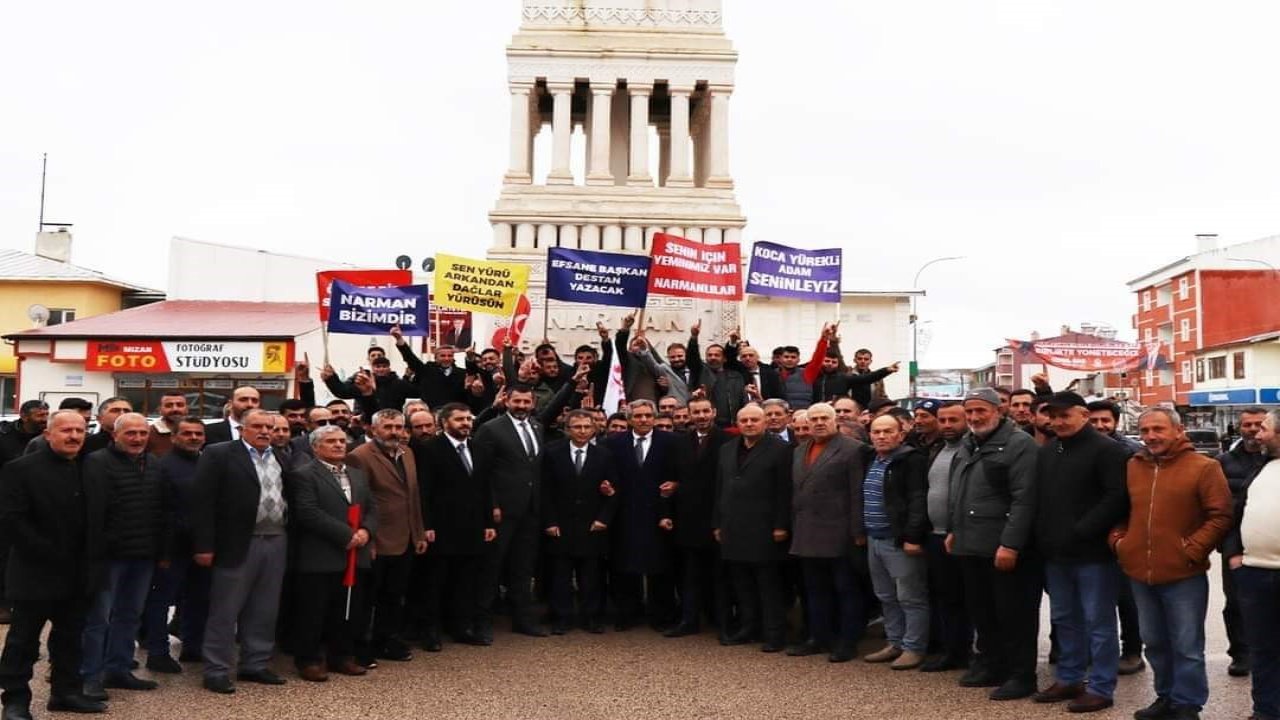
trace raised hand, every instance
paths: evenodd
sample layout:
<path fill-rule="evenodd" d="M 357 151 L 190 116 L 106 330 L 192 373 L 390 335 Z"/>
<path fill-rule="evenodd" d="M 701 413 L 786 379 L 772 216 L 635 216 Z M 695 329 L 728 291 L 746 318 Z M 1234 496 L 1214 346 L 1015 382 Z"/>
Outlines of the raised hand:
<path fill-rule="evenodd" d="M 623 318 L 622 325 L 625 330 L 630 330 L 634 326 L 636 319 L 636 313 L 633 311 Z"/>
<path fill-rule="evenodd" d="M 304 358 L 300 361 L 295 362 L 294 369 L 294 379 L 296 383 L 311 383 L 310 372 L 310 367 L 308 354 L 304 351 Z"/>
<path fill-rule="evenodd" d="M 596 329 L 599 335 L 602 340 L 607 341 L 609 337 L 609 330 L 607 326 L 601 321 L 596 321 Z"/>
<path fill-rule="evenodd" d="M 336 376 L 336 372 L 333 367 L 329 363 L 325 363 L 322 368 L 321 372 L 321 376 L 323 380 L 328 380 L 333 377 Z"/>
<path fill-rule="evenodd" d="M 696 338 L 699 336 L 701 328 L 701 319 L 698 319 L 691 325 L 689 330 L 690 336 Z"/>
<path fill-rule="evenodd" d="M 402 330 L 398 324 L 392 326 L 389 331 L 391 336 L 395 339 L 396 344 L 399 345 L 404 343 L 404 338 Z"/>

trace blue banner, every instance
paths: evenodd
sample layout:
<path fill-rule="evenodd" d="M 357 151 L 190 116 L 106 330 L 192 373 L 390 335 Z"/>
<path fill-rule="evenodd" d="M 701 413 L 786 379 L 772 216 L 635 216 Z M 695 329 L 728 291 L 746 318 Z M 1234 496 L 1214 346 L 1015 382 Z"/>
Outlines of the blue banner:
<path fill-rule="evenodd" d="M 416 285 L 380 288 L 355 286 L 340 280 L 333 280 L 330 294 L 328 332 L 367 335 L 386 335 L 393 326 L 398 325 L 405 336 L 426 336 L 429 330 L 428 285 Z"/>
<path fill-rule="evenodd" d="M 768 242 L 756 242 L 753 247 L 745 291 L 752 294 L 785 297 L 824 302 L 840 302 L 841 288 L 842 249 L 803 250 Z"/>
<path fill-rule="evenodd" d="M 577 303 L 638 308 L 646 305 L 648 277 L 651 261 L 649 257 L 625 254 L 552 248 L 548 251 L 547 282 L 547 298 Z"/>

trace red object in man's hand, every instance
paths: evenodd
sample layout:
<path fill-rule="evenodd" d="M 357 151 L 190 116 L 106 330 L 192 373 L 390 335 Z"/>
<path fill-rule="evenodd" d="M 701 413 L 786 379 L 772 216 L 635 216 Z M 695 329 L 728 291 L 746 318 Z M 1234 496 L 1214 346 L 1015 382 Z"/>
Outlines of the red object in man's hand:
<path fill-rule="evenodd" d="M 353 547 L 348 550 L 347 563 L 343 580 L 343 587 L 352 588 L 355 584 L 357 564 L 357 557 L 358 547 Z M 353 504 L 348 507 L 347 518 L 348 523 L 353 533 L 359 530 L 362 518 L 361 506 L 357 504 Z"/>

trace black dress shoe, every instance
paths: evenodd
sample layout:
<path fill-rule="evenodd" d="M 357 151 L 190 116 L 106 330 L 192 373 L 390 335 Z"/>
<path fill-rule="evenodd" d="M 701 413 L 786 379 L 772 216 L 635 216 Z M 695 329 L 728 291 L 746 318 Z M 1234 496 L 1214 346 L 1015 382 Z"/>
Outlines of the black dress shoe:
<path fill-rule="evenodd" d="M 164 674 L 179 674 L 183 671 L 180 663 L 167 654 L 162 655 L 155 655 L 149 656 L 146 662 L 146 667 L 149 671 Z"/>
<path fill-rule="evenodd" d="M 520 624 L 512 627 L 514 633 L 520 634 L 532 637 L 545 637 L 549 635 L 548 631 L 539 625 L 533 624 Z"/>
<path fill-rule="evenodd" d="M 569 624 L 564 622 L 556 622 L 551 625 L 551 634 L 559 636 L 566 635 L 569 631 Z"/>
<path fill-rule="evenodd" d="M 456 643 L 476 646 L 488 646 L 492 644 L 490 640 L 488 640 L 471 630 L 467 630 L 458 633 L 453 636 Z"/>
<path fill-rule="evenodd" d="M 770 641 L 763 644 L 761 648 L 762 652 L 769 653 L 776 653 L 784 651 L 786 647 L 784 642 L 780 640 L 776 641 Z"/>
<path fill-rule="evenodd" d="M 269 669 L 265 669 L 245 671 L 237 673 L 237 679 L 241 681 L 267 685 L 282 685 L 286 684 L 286 680 Z"/>
<path fill-rule="evenodd" d="M 1010 678 L 1003 683 L 989 694 L 989 699 L 995 701 L 1001 701 L 1021 699 L 1033 696 L 1037 691 L 1034 681 L 1021 678 Z"/>
<path fill-rule="evenodd" d="M 104 688 L 103 682 L 100 678 L 95 680 L 87 680 L 83 683 L 81 695 L 93 701 L 104 702 L 109 699 L 108 694 Z"/>
<path fill-rule="evenodd" d="M 856 655 L 854 648 L 846 646 L 842 646 L 834 648 L 828 657 L 828 661 L 832 663 L 842 663 L 851 661 Z"/>
<path fill-rule="evenodd" d="M 731 635 L 722 637 L 720 641 L 721 645 L 728 646 L 742 645 L 752 643 L 752 633 L 748 630 L 744 631 L 740 631 Z"/>
<path fill-rule="evenodd" d="M 592 620 L 587 623 L 586 628 L 587 632 L 593 634 L 601 634 L 605 632 L 604 624 L 597 620 Z"/>
<path fill-rule="evenodd" d="M 107 705 L 103 702 L 90 699 L 81 694 L 68 694 L 70 695 L 51 696 L 46 706 L 50 712 L 67 712 L 87 714 L 104 713 L 107 709 Z"/>
<path fill-rule="evenodd" d="M 928 661 L 921 665 L 920 671 L 928 673 L 944 672 L 964 668 L 965 664 L 954 660 L 946 656 L 942 656 Z"/>
<path fill-rule="evenodd" d="M 1174 717 L 1174 706 L 1168 698 L 1162 697 L 1158 697 L 1153 703 L 1148 706 L 1133 713 L 1134 720 L 1163 720 Z"/>
<path fill-rule="evenodd" d="M 1249 677 L 1251 669 L 1249 660 L 1245 658 L 1233 658 L 1227 669 L 1229 676 L 1234 677 Z"/>
<path fill-rule="evenodd" d="M 0 713 L 0 720 L 33 720 L 28 703 L 15 703 L 4 706 L 2 715 Z"/>
<path fill-rule="evenodd" d="M 664 637 L 671 638 L 678 638 L 697 634 L 701 631 L 696 624 L 684 623 L 682 622 L 670 628 L 663 633 Z"/>
<path fill-rule="evenodd" d="M 131 672 L 124 672 L 122 673 L 108 673 L 104 675 L 103 684 L 105 688 L 113 688 L 133 690 L 154 690 L 160 686 L 154 681 L 139 678 Z"/>
<path fill-rule="evenodd" d="M 442 643 L 438 633 L 429 632 L 424 634 L 421 642 L 421 646 L 424 651 L 431 652 L 440 652 L 442 649 Z"/>
<path fill-rule="evenodd" d="M 994 670 L 987 664 L 980 659 L 974 661 L 967 672 L 959 678 L 959 685 L 963 687 L 977 688 L 984 687 L 997 687 L 1005 681 L 1006 676 Z"/>
<path fill-rule="evenodd" d="M 786 652 L 787 656 L 799 657 L 803 657 L 830 652 L 829 648 L 811 639 L 791 647 Z"/>
<path fill-rule="evenodd" d="M 235 692 L 235 688 L 229 677 L 225 675 L 217 675 L 215 676 L 205 676 L 203 679 L 203 687 L 210 691 L 221 694 L 231 694 Z"/>

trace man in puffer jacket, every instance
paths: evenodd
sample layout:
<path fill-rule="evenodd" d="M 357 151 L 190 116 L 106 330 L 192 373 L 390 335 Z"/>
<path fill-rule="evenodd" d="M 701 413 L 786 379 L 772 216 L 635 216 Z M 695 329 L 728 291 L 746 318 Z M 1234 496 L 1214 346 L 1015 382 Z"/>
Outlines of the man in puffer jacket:
<path fill-rule="evenodd" d="M 82 674 L 85 680 L 84 695 L 95 700 L 106 700 L 104 687 L 147 691 L 157 687 L 156 682 L 139 678 L 131 672 L 135 641 L 156 563 L 167 564 L 171 547 L 170 494 L 162 478 L 158 458 L 146 452 L 150 428 L 144 415 L 126 412 L 115 420 L 112 444 L 85 457 L 83 472 L 85 485 L 94 484 L 105 497 L 104 530 L 106 567 L 106 585 L 99 589 L 86 621 L 83 643 Z"/>
<path fill-rule="evenodd" d="M 1127 484 L 1131 507 L 1128 520 L 1113 531 L 1110 540 L 1122 568 L 1130 579 L 1139 611 L 1141 629 L 1148 661 L 1152 668 L 1157 699 L 1148 707 L 1135 713 L 1137 720 L 1197 718 L 1209 695 L 1204 656 L 1205 621 L 1208 599 L 1208 558 L 1230 528 L 1232 517 L 1232 497 L 1220 464 L 1195 452 L 1175 411 L 1159 407 L 1146 410 L 1139 419 L 1139 432 L 1146 449 L 1128 461 Z"/>

